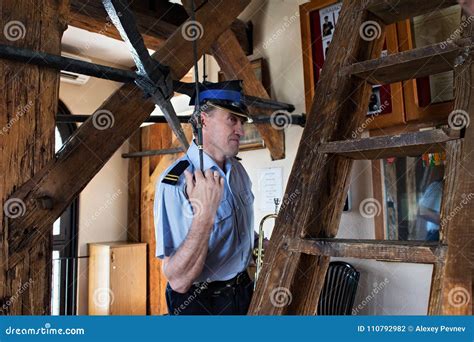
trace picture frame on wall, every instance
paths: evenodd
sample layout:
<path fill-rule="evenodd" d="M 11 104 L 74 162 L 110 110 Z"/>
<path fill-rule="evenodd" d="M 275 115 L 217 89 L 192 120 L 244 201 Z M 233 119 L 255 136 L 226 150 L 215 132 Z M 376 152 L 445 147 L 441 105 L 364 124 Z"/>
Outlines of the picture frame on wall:
<path fill-rule="evenodd" d="M 244 135 L 240 141 L 240 151 L 246 151 L 251 150 L 264 149 L 265 147 L 264 141 L 261 136 L 258 130 L 254 124 L 244 124 Z M 268 94 L 270 94 L 270 87 L 268 71 L 266 64 L 265 58 L 259 58 L 254 60 L 250 61 L 252 67 L 258 80 L 260 80 Z M 218 74 L 218 81 L 220 82 L 226 80 L 223 72 L 219 71 Z"/>
<path fill-rule="evenodd" d="M 416 79 L 404 82 L 403 90 L 405 102 L 406 121 L 410 123 L 423 122 L 431 122 L 435 125 L 446 123 L 448 115 L 454 108 L 453 94 L 454 90 L 453 81 L 453 71 Z M 461 17 L 461 7 L 457 4 L 432 14 L 419 16 L 397 23 L 397 32 L 400 43 L 400 51 L 405 51 L 444 41 L 450 37 L 455 30 L 459 30 Z"/>
<path fill-rule="evenodd" d="M 304 78 L 306 111 L 309 112 L 316 92 L 316 85 L 320 77 L 325 60 L 330 57 L 331 43 L 337 28 L 337 24 L 342 6 L 342 1 L 332 0 L 313 0 L 300 6 L 300 15 Z M 375 129 L 405 123 L 402 88 L 402 82 L 385 85 L 374 85 L 369 100 L 370 105 L 366 114 L 371 118 L 367 129 Z M 398 46 L 396 24 L 387 26 L 383 51 L 381 57 L 398 52 Z"/>

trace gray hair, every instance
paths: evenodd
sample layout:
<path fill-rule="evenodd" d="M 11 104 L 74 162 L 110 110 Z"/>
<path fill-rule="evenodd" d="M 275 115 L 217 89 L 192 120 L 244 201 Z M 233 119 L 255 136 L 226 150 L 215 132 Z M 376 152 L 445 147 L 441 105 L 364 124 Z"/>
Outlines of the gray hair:
<path fill-rule="evenodd" d="M 199 111 L 194 111 L 190 118 L 188 122 L 191 124 L 193 132 L 193 134 L 197 134 L 198 114 L 204 112 L 207 114 L 211 115 L 212 113 L 216 108 L 211 105 L 210 105 L 207 103 L 206 103 L 201 106 L 200 107 Z"/>

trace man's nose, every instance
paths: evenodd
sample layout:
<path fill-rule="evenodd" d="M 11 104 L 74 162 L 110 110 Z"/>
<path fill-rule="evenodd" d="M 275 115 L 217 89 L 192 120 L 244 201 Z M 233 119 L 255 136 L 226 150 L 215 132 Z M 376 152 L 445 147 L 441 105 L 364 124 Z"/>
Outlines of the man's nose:
<path fill-rule="evenodd" d="M 237 124 L 236 125 L 235 130 L 235 134 L 239 136 L 239 137 L 243 137 L 245 133 L 244 134 L 244 130 L 243 126 L 244 124 L 239 120 Z"/>

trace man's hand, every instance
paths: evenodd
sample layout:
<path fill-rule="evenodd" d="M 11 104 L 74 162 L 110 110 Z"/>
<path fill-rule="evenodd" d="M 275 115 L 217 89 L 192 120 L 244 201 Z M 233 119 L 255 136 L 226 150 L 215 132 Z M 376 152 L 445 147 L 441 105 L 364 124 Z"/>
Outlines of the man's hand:
<path fill-rule="evenodd" d="M 224 186 L 224 179 L 221 177 L 219 172 L 209 169 L 203 174 L 200 170 L 196 170 L 193 176 L 189 171 L 185 170 L 186 186 L 186 192 L 189 200 L 193 208 L 194 218 L 202 222 L 211 223 L 205 226 L 212 228 L 218 207 L 222 198 Z"/>

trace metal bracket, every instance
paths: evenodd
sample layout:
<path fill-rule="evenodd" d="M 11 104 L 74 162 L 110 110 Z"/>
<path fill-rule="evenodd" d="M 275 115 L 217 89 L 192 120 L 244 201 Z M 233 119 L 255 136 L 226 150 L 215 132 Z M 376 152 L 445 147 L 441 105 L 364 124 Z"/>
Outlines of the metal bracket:
<path fill-rule="evenodd" d="M 144 92 L 146 97 L 151 97 L 155 104 L 158 105 L 163 112 L 168 123 L 182 145 L 187 149 L 189 146 L 186 137 L 170 100 L 173 94 L 173 82 L 170 73 L 169 67 L 161 64 L 156 60 L 151 57 L 147 50 L 142 37 L 138 30 L 134 17 L 127 0 L 102 0 L 103 5 L 109 16 L 112 22 L 116 27 L 128 47 L 137 68 L 137 78 L 135 82 Z"/>

